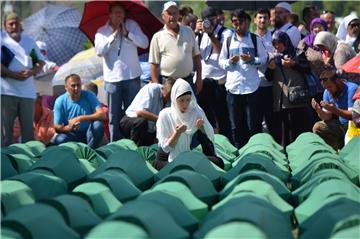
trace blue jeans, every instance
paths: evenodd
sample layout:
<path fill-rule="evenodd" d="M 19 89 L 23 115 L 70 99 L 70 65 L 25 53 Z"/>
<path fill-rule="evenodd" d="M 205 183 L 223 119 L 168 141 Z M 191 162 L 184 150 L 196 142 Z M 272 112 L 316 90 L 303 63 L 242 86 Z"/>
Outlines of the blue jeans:
<path fill-rule="evenodd" d="M 61 133 L 56 135 L 54 142 L 57 145 L 63 143 L 72 141 L 84 143 L 88 145 L 92 148 L 97 148 L 101 142 L 104 136 L 104 131 L 103 122 L 101 121 L 93 121 L 89 126 L 87 130 L 87 131 L 78 132 L 76 131 L 71 132 L 67 133 Z"/>
<path fill-rule="evenodd" d="M 227 92 L 227 102 L 231 127 L 233 141 L 236 147 L 240 148 L 246 144 L 251 136 L 257 133 L 262 132 L 262 126 L 261 124 L 262 120 L 260 116 L 260 106 L 258 96 L 259 92 L 258 90 L 253 93 L 244 95 L 238 95 Z"/>
<path fill-rule="evenodd" d="M 119 140 L 123 138 L 123 136 L 120 131 L 120 121 L 123 117 L 125 115 L 125 111 L 131 103 L 140 89 L 141 88 L 140 77 L 129 80 L 124 81 L 109 83 L 111 82 L 105 82 L 105 89 L 108 94 L 109 119 L 110 140 L 111 142 Z"/>

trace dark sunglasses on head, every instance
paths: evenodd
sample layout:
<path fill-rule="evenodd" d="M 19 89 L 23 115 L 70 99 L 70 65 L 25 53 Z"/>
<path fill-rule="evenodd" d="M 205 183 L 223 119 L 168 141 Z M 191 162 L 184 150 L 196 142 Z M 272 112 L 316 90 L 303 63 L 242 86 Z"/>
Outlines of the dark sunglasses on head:
<path fill-rule="evenodd" d="M 335 14 L 333 11 L 329 10 L 325 10 L 321 13 L 324 14 L 328 14 L 326 13 Z"/>

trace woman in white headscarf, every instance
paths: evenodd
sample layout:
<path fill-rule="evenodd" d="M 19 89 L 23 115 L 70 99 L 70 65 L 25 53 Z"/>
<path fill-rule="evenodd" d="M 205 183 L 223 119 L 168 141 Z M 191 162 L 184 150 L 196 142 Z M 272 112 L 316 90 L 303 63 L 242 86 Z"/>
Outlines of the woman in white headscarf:
<path fill-rule="evenodd" d="M 177 79 L 171 91 L 171 107 L 163 109 L 159 114 L 156 126 L 157 130 L 157 138 L 159 142 L 159 150 L 156 159 L 153 164 L 155 168 L 159 170 L 168 163 L 172 161 L 182 152 L 191 150 L 190 145 L 195 135 L 202 146 L 203 152 L 212 161 L 219 166 L 223 168 L 223 162 L 215 156 L 214 141 L 214 131 L 211 125 L 207 119 L 204 112 L 197 103 L 195 96 L 189 83 L 182 79 Z"/>
<path fill-rule="evenodd" d="M 320 49 L 322 53 L 325 65 L 334 66 L 339 70 L 341 69 L 341 66 L 356 55 L 355 51 L 348 44 L 343 41 L 338 39 L 336 36 L 329 32 L 322 31 L 317 34 L 314 41 L 314 45 Z"/>

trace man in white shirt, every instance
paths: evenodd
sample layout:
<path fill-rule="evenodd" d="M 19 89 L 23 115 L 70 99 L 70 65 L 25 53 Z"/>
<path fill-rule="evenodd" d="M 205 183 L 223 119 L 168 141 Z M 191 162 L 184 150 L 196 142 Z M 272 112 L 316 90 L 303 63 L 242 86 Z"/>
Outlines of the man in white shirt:
<path fill-rule="evenodd" d="M 290 20 L 290 14 L 292 13 L 291 6 L 289 3 L 285 2 L 279 2 L 275 7 L 275 30 L 279 30 L 284 32 L 288 34 L 294 47 L 297 48 L 299 42 L 300 42 L 301 38 L 301 34 L 297 27 L 293 25 L 289 22 Z"/>
<path fill-rule="evenodd" d="M 22 33 L 22 29 L 20 21 L 16 13 L 10 13 L 5 16 L 4 27 L 5 31 L 1 31 L 1 51 L 2 49 L 1 63 L 1 146 L 7 146 L 12 143 L 13 135 L 13 128 L 16 116 L 20 120 L 22 144 L 34 139 L 33 129 L 34 111 L 34 104 L 36 96 L 34 81 L 33 76 L 39 73 L 45 63 L 44 62 L 41 53 L 34 40 Z"/>
<path fill-rule="evenodd" d="M 181 78 L 187 81 L 192 86 L 195 93 L 199 94 L 202 88 L 201 71 L 201 59 L 198 45 L 196 42 L 194 33 L 190 27 L 181 25 L 178 22 L 179 14 L 179 10 L 176 3 L 171 1 L 165 3 L 162 13 L 162 18 L 165 23 L 164 28 L 158 32 L 154 34 L 150 44 L 150 51 L 149 60 L 151 72 L 151 81 L 155 83 L 160 83 L 162 78 L 171 78 L 176 79 Z M 196 76 L 195 87 L 194 85 L 192 72 L 195 67 Z"/>
<path fill-rule="evenodd" d="M 272 84 L 272 76 L 269 74 L 267 74 L 267 64 L 258 70 L 259 76 L 261 80 L 259 90 L 259 97 L 261 101 L 260 106 L 260 114 L 261 119 L 264 119 L 268 130 L 270 134 L 272 133 L 273 115 L 273 107 Z M 265 47 L 268 56 L 273 53 L 272 36 L 271 31 L 267 30 L 270 24 L 270 11 L 263 9 L 259 9 L 256 14 L 254 20 L 256 27 L 255 34 L 260 37 Z"/>
<path fill-rule="evenodd" d="M 149 83 L 142 87 L 134 99 L 130 106 L 126 110 L 126 114 L 122 119 L 120 123 L 121 130 L 125 138 L 131 139 L 139 146 L 147 146 L 151 145 L 155 143 L 156 133 L 156 123 L 160 111 L 167 106 L 169 106 L 171 89 L 175 81 L 174 79 L 168 78 L 163 85 L 156 83 Z"/>
<path fill-rule="evenodd" d="M 139 90 L 141 86 L 140 81 L 141 69 L 138 56 L 137 47 L 144 49 L 148 47 L 149 42 L 147 37 L 142 31 L 138 24 L 134 21 L 126 18 L 126 13 L 122 3 L 116 1 L 110 4 L 109 13 L 109 21 L 103 26 L 99 28 L 95 36 L 95 47 L 97 55 L 103 56 L 103 65 L 105 88 L 108 94 L 110 141 L 112 142 L 122 138 L 120 131 L 120 121 L 124 114 L 125 109 L 129 106 Z"/>
<path fill-rule="evenodd" d="M 201 92 L 198 96 L 198 103 L 204 111 L 213 128 L 218 128 L 218 132 L 226 136 L 231 140 L 230 125 L 227 108 L 225 83 L 226 79 L 226 71 L 220 67 L 218 62 L 222 44 L 227 35 L 231 34 L 231 32 L 221 25 L 219 21 L 217 8 L 207 7 L 201 12 L 202 24 L 198 24 L 200 34 L 198 34 L 198 39 L 200 48 L 202 68 L 202 73 L 203 87 Z M 209 22 L 211 26 L 206 26 Z"/>
<path fill-rule="evenodd" d="M 236 147 L 240 148 L 245 145 L 250 137 L 255 134 L 261 132 L 261 120 L 259 112 L 259 107 L 258 90 L 260 83 L 260 78 L 258 72 L 258 68 L 265 64 L 267 60 L 267 54 L 264 46 L 260 38 L 248 31 L 249 25 L 251 19 L 249 15 L 241 9 L 236 9 L 231 14 L 231 21 L 235 31 L 223 43 L 219 59 L 219 65 L 227 71 L 226 83 L 225 86 L 227 90 L 227 102 L 230 120 L 231 124 L 232 136 L 233 141 Z"/>

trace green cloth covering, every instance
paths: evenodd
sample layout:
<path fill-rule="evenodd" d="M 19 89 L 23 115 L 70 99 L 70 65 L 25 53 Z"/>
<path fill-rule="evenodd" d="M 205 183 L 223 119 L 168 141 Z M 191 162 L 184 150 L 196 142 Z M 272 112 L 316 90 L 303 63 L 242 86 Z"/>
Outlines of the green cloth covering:
<path fill-rule="evenodd" d="M 113 144 L 118 145 L 125 149 L 136 151 L 138 147 L 135 142 L 129 139 L 123 139 L 110 143 Z"/>
<path fill-rule="evenodd" d="M 226 162 L 232 163 L 237 156 L 238 155 L 238 151 L 236 147 L 232 145 L 227 137 L 219 134 L 215 134 L 214 137 L 214 142 L 215 150 L 217 155 L 224 160 L 224 164 Z M 227 170 L 227 168 L 224 169 Z"/>
<path fill-rule="evenodd" d="M 223 171 L 222 172 L 216 169 L 216 165 L 212 164 L 204 154 L 197 152 L 190 151 L 188 152 L 184 152 L 178 155 L 172 162 L 168 164 L 159 171 L 155 176 L 155 181 L 158 181 L 166 176 L 171 173 L 182 169 L 189 169 L 204 175 L 211 181 L 216 189 L 219 190 L 221 186 L 221 178 Z"/>
<path fill-rule="evenodd" d="M 228 183 L 230 181 L 240 174 L 250 170 L 254 170 L 255 169 L 260 170 L 266 172 L 279 178 L 282 182 L 287 182 L 290 174 L 289 172 L 285 172 L 280 169 L 274 162 L 267 157 L 263 155 L 257 154 L 248 154 L 243 157 L 239 161 L 232 169 L 227 172 L 223 178 L 224 182 L 224 184 Z"/>
<path fill-rule="evenodd" d="M 350 238 L 359 238 L 360 234 L 360 214 L 356 215 L 354 215 L 341 220 L 335 225 L 333 230 L 332 233 L 331 239 Z"/>
<path fill-rule="evenodd" d="M 187 209 L 200 221 L 203 219 L 208 212 L 208 206 L 194 195 L 187 186 L 182 183 L 178 182 L 165 182 L 155 186 L 151 189 L 142 193 L 142 195 L 146 195 L 146 194 L 154 191 L 158 191 L 166 193 L 179 199 L 180 199 Z"/>
<path fill-rule="evenodd" d="M 204 239 L 209 239 L 230 238 L 248 238 L 265 239 L 267 238 L 264 232 L 254 224 L 246 222 L 234 221 L 235 222 L 230 222 L 223 225 L 218 226 L 213 229 L 212 229 L 205 235 Z"/>
<path fill-rule="evenodd" d="M 217 192 L 211 182 L 206 176 L 196 172 L 190 170 L 184 169 L 185 170 L 180 170 L 170 174 L 165 177 L 156 183 L 159 184 L 166 182 L 176 181 L 182 183 L 188 187 L 194 195 L 202 201 L 208 204 L 209 208 L 218 201 Z"/>
<path fill-rule="evenodd" d="M 50 147 L 43 151 L 39 160 L 35 162 L 31 169 L 32 170 L 39 168 L 44 169 L 51 171 L 54 175 L 63 179 L 67 182 L 69 190 L 73 189 L 77 185 L 83 182 L 86 178 L 86 171 L 81 167 L 80 163 L 75 154 L 72 150 L 64 147 Z"/>
<path fill-rule="evenodd" d="M 194 239 L 204 238 L 209 231 L 218 226 L 235 221 L 245 221 L 254 224 L 264 232 L 267 238 L 293 238 L 291 231 L 291 224 L 289 219 L 279 210 L 265 200 L 252 196 L 243 196 L 245 197 L 234 198 L 222 206 L 210 212 L 203 221 L 198 231 L 194 235 Z"/>
<path fill-rule="evenodd" d="M 169 212 L 177 224 L 186 230 L 190 233 L 193 233 L 198 227 L 199 222 L 197 218 L 192 215 L 182 202 L 181 200 L 176 197 L 161 191 L 152 191 L 145 194 L 140 195 L 137 200 L 140 201 L 151 201 L 164 208 Z"/>
<path fill-rule="evenodd" d="M 19 181 L 9 180 L 2 180 L 1 183 L 1 204 L 2 214 L 6 215 L 10 213 L 12 211 L 21 207 L 25 205 L 32 204 L 35 202 L 35 198 L 33 193 L 30 187 L 29 187 L 25 184 Z"/>
<path fill-rule="evenodd" d="M 25 144 L 17 143 L 9 146 L 3 150 L 3 149 L 1 150 L 8 154 L 23 154 L 28 155 L 28 156 L 33 158 L 40 155 L 35 155 L 31 149 L 31 147 Z"/>
<path fill-rule="evenodd" d="M 23 239 L 23 238 L 20 233 L 16 231 L 9 228 L 3 227 L 2 225 L 1 231 L 1 235 L 0 237 L 3 239 Z"/>
<path fill-rule="evenodd" d="M 272 148 L 276 151 L 278 151 L 282 153 L 284 153 L 284 148 L 274 140 L 270 134 L 266 133 L 257 133 L 250 138 L 248 142 L 244 147 L 246 147 L 249 145 L 258 145 L 258 144 L 262 145 L 266 145 Z M 241 150 L 240 148 L 239 152 Z"/>
<path fill-rule="evenodd" d="M 154 202 L 142 200 L 135 200 L 127 203 L 108 218 L 108 220 L 119 220 L 134 223 L 142 227 L 148 233 L 150 238 L 163 238 L 182 239 L 189 238 L 189 233 L 177 224 L 168 211 L 161 206 Z"/>
<path fill-rule="evenodd" d="M 11 161 L 15 166 L 16 170 L 20 173 L 27 172 L 36 161 L 36 158 L 33 158 L 25 154 L 9 154 L 8 156 L 11 160 Z"/>
<path fill-rule="evenodd" d="M 339 157 L 338 159 L 328 157 L 330 158 L 322 158 L 318 159 L 314 158 L 311 160 L 309 162 L 301 171 L 297 172 L 293 172 L 293 176 L 291 180 L 293 189 L 296 189 L 302 185 L 306 182 L 309 181 L 313 174 L 319 171 L 326 169 L 336 169 L 342 171 L 354 184 L 358 185 L 359 183 L 359 177 L 357 172 L 353 169 L 344 164 L 342 160 Z"/>
<path fill-rule="evenodd" d="M 125 148 L 119 145 L 117 145 L 113 143 L 110 143 L 106 145 L 100 147 L 95 150 L 98 155 L 99 155 L 106 160 L 109 156 L 116 152 L 121 150 L 125 150 Z"/>
<path fill-rule="evenodd" d="M 267 156 L 268 157 L 272 160 L 277 162 L 282 165 L 286 167 L 288 167 L 288 163 L 287 160 L 286 155 L 281 152 L 276 150 L 272 147 L 267 145 L 261 144 L 253 144 L 251 145 L 242 147 L 239 151 L 239 155 L 237 159 L 247 154 L 256 153 L 260 153 Z"/>
<path fill-rule="evenodd" d="M 343 148 L 340 152 L 340 157 L 344 159 L 345 163 L 352 168 L 356 169 L 357 172 L 360 172 L 360 137 L 353 137 Z"/>
<path fill-rule="evenodd" d="M 322 207 L 327 204 L 339 198 L 347 198 L 351 199 L 360 203 L 360 189 L 353 184 L 349 182 L 336 179 L 331 179 L 321 183 L 315 187 L 307 199 L 295 209 L 295 214 L 300 225 L 303 222 L 317 211 Z"/>
<path fill-rule="evenodd" d="M 138 147 L 136 151 L 141 155 L 143 159 L 150 163 L 151 163 L 156 159 L 156 155 L 158 150 L 158 145 L 154 145 L 150 146 L 144 146 Z"/>
<path fill-rule="evenodd" d="M 295 141 L 286 147 L 286 151 L 288 155 L 289 160 L 305 151 L 303 150 L 306 148 L 310 145 L 313 145 L 322 146 L 335 153 L 335 150 L 330 146 L 318 135 L 314 133 L 310 132 L 306 132 L 301 134 L 297 137 Z"/>
<path fill-rule="evenodd" d="M 5 153 L 1 152 L 1 180 L 3 180 L 11 177 L 18 174 L 18 172 L 15 168 L 15 166 L 12 162 L 11 158 Z"/>
<path fill-rule="evenodd" d="M 36 201 L 49 198 L 55 197 L 62 194 L 66 193 L 68 189 L 67 184 L 63 179 L 56 176 L 49 171 L 42 170 L 38 170 L 34 169 L 36 170 L 29 171 L 25 173 L 17 175 L 9 179 L 20 181 L 24 183 L 31 188 L 34 195 Z"/>
<path fill-rule="evenodd" d="M 74 195 L 66 194 L 67 195 L 62 195 L 44 202 L 52 206 L 58 210 L 64 215 L 65 215 L 68 220 L 68 225 L 83 237 L 90 229 L 94 227 L 101 222 L 101 218 L 97 215 L 95 213 L 91 207 L 88 201 L 78 196 Z"/>
<path fill-rule="evenodd" d="M 39 156 L 46 148 L 46 147 L 41 141 L 37 141 L 33 140 L 35 141 L 29 141 L 24 144 L 29 147 L 31 151 L 35 156 Z"/>
<path fill-rule="evenodd" d="M 224 164 L 224 169 L 220 169 L 217 165 L 213 164 L 214 168 L 215 166 L 217 170 L 222 171 L 226 171 L 230 169 L 231 167 L 231 162 L 226 159 L 226 158 L 230 157 L 227 155 L 223 155 L 225 154 L 221 151 L 218 151 L 215 145 L 215 153 L 217 157 L 221 159 Z M 199 145 L 191 150 L 191 152 L 202 153 L 203 155 L 203 152 L 201 144 L 199 144 Z"/>
<path fill-rule="evenodd" d="M 10 228 L 22 234 L 23 238 L 56 238 L 77 239 L 81 237 L 78 234 L 66 224 L 62 214 L 53 207 L 49 205 L 41 203 L 37 203 L 22 207 L 9 213 L 3 221 L 2 225 L 8 228 Z"/>
<path fill-rule="evenodd" d="M 145 230 L 138 226 L 132 223 L 121 221 L 105 221 L 92 229 L 85 238 L 86 239 L 91 239 L 112 238 L 116 238 L 137 239 L 148 239 L 149 237 Z"/>
<path fill-rule="evenodd" d="M 293 157 L 289 157 L 289 160 L 291 168 L 294 171 L 298 170 L 302 170 L 303 167 L 308 164 L 311 159 L 315 158 L 334 157 L 338 157 L 335 153 L 329 150 L 323 146 L 321 145 L 313 145 L 309 144 L 301 151 L 295 156 L 295 154 Z"/>
<path fill-rule="evenodd" d="M 141 156 L 140 154 L 135 151 L 127 150 L 121 150 L 113 153 L 109 157 L 105 163 L 101 165 L 91 174 L 88 176 L 91 178 L 111 168 L 114 169 L 119 169 L 123 171 L 140 190 L 145 190 L 149 188 L 153 185 L 154 181 L 154 174 L 150 167 L 146 162 Z"/>
<path fill-rule="evenodd" d="M 141 191 L 135 186 L 131 180 L 122 170 L 118 169 L 109 169 L 97 175 L 87 181 L 95 181 L 103 183 L 109 187 L 114 195 L 119 201 L 123 203 L 134 199 L 140 195 Z"/>
<path fill-rule="evenodd" d="M 323 182 L 332 179 L 337 179 L 341 180 L 345 182 L 349 182 L 351 183 L 350 179 L 341 171 L 337 169 L 324 169 L 322 170 L 314 173 L 312 176 L 306 183 L 302 185 L 294 191 L 292 192 L 294 203 L 294 205 L 298 205 L 302 203 L 308 197 L 315 187 L 322 183 Z"/>
<path fill-rule="evenodd" d="M 74 152 L 78 159 L 85 159 L 90 162 L 91 165 L 95 168 L 99 167 L 99 166 L 105 162 L 105 159 L 98 155 L 95 150 L 91 148 L 87 145 L 83 143 L 79 142 L 68 142 L 60 145 L 60 147 L 64 147 L 69 148 Z"/>
<path fill-rule="evenodd" d="M 122 206 L 121 202 L 114 196 L 109 187 L 101 183 L 95 182 L 88 182 L 80 185 L 76 187 L 73 191 L 75 194 L 85 198 L 86 199 L 91 202 L 92 207 L 96 214 L 102 218 L 106 217 L 113 213 Z"/>
<path fill-rule="evenodd" d="M 94 170 L 95 172 L 95 169 L 93 165 L 87 160 L 82 158 L 80 158 L 78 159 L 81 167 L 85 172 L 87 176 L 88 175 L 91 174 Z"/>
<path fill-rule="evenodd" d="M 219 198 L 220 200 L 227 196 L 234 188 L 234 187 L 240 183 L 250 180 L 256 179 L 264 181 L 272 185 L 273 188 L 279 196 L 288 202 L 291 202 L 291 193 L 284 183 L 278 178 L 266 172 L 257 170 L 249 170 L 249 171 L 242 173 L 236 177 L 226 184 L 222 191 L 219 194 Z"/>
<path fill-rule="evenodd" d="M 250 195 L 258 197 L 267 201 L 280 210 L 284 214 L 289 217 L 289 220 L 291 220 L 292 213 L 293 211 L 293 207 L 285 201 L 276 193 L 271 185 L 266 182 L 259 180 L 249 180 L 239 184 L 235 186 L 231 193 L 228 195 L 217 204 L 213 206 L 213 210 L 222 206 L 226 205 L 227 202 L 236 197 L 242 197 L 246 195 Z"/>
<path fill-rule="evenodd" d="M 360 203 L 347 198 L 342 197 L 336 200 L 325 205 L 317 211 L 310 217 L 299 226 L 300 235 L 300 239 L 326 238 L 330 238 L 331 234 L 335 228 L 336 224 L 343 220 L 352 216 L 360 215 Z"/>

